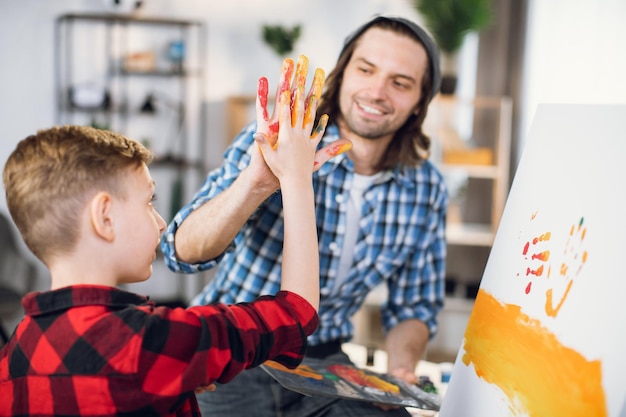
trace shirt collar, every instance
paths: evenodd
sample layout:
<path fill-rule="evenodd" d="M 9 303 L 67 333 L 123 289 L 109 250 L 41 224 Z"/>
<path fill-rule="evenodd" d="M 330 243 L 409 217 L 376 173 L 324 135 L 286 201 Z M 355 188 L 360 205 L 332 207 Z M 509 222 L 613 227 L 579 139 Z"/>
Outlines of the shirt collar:
<path fill-rule="evenodd" d="M 35 316 L 68 309 L 72 307 L 91 305 L 104 305 L 114 307 L 125 307 L 131 305 L 139 305 L 149 303 L 149 297 L 132 293 L 108 286 L 90 285 L 76 285 L 50 291 L 29 293 L 23 298 L 22 302 L 26 315 Z"/>

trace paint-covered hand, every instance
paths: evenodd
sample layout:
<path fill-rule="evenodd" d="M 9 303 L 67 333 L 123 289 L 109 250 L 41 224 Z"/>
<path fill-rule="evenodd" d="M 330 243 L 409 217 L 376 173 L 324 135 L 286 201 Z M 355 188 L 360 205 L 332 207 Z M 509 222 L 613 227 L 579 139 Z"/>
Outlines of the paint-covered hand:
<path fill-rule="evenodd" d="M 328 116 L 323 115 L 315 132 L 312 132 L 313 120 L 304 121 L 304 87 L 298 86 L 292 98 L 290 91 L 283 91 L 278 104 L 279 128 L 277 138 L 273 141 L 265 134 L 257 132 L 255 138 L 267 165 L 283 186 L 285 181 L 304 181 L 310 183 L 314 165 L 315 151 L 322 137 Z"/>
<path fill-rule="evenodd" d="M 286 92 L 288 96 L 291 110 L 291 119 L 292 127 L 296 127 L 295 123 L 299 120 L 303 129 L 311 128 L 315 118 L 317 106 L 322 93 L 325 76 L 324 72 L 321 68 L 317 68 L 309 91 L 304 99 L 304 107 L 299 107 L 295 105 L 296 94 L 302 95 L 306 88 L 306 80 L 309 64 L 308 58 L 301 54 L 298 59 L 294 75 L 294 61 L 287 57 L 283 62 L 276 94 L 276 102 L 271 117 L 268 110 L 268 100 L 269 84 L 267 78 L 263 77 L 259 78 L 256 105 L 257 127 L 257 133 L 264 135 L 272 147 L 276 146 L 279 128 L 279 115 L 277 110 L 281 99 Z M 333 157 L 345 152 L 350 149 L 352 145 L 350 141 L 345 139 L 340 139 L 317 151 L 314 161 L 315 170 L 319 169 L 322 165 Z M 323 133 L 327 120 L 327 116 L 321 116 L 319 120 L 318 126 L 311 131 L 311 139 L 319 139 Z M 297 113 L 303 111 L 303 115 Z"/>
<path fill-rule="evenodd" d="M 268 110 L 268 104 L 269 84 L 267 78 L 261 77 L 258 82 L 257 99 L 257 132 L 266 136 L 271 146 L 275 146 L 277 140 L 279 127 L 279 114 L 277 110 L 286 92 L 288 95 L 292 113 L 291 122 L 294 127 L 298 116 L 298 109 L 294 104 L 295 95 L 298 91 L 302 92 L 306 87 L 306 79 L 309 65 L 307 56 L 300 54 L 294 74 L 294 61 L 290 58 L 286 58 L 283 63 L 277 88 L 274 107 L 271 117 Z M 304 104 L 305 116 L 301 119 L 303 126 L 310 123 L 316 114 L 312 106 L 317 104 L 323 87 L 325 74 L 319 67 L 315 72 L 314 79 Z"/>

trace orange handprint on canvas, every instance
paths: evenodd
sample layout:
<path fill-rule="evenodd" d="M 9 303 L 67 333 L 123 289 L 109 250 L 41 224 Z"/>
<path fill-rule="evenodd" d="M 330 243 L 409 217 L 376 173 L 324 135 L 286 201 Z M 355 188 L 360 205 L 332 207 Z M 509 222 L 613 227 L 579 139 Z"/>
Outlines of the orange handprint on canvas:
<path fill-rule="evenodd" d="M 555 300 L 554 287 L 550 288 L 546 291 L 546 299 L 545 310 L 547 315 L 551 317 L 555 317 L 562 306 L 569 293 L 573 283 L 573 279 L 578 275 L 587 259 L 588 252 L 583 247 L 586 231 L 584 224 L 584 219 L 582 216 L 578 223 L 571 226 L 566 244 L 564 249 L 563 260 L 559 267 L 559 280 L 565 283 L 565 289 L 558 300 L 555 307 Z"/>
<path fill-rule="evenodd" d="M 569 234 L 563 252 L 554 252 L 551 259 L 551 243 L 552 232 L 548 231 L 536 235 L 524 243 L 522 254 L 526 263 L 525 274 L 529 281 L 525 288 L 525 293 L 529 294 L 532 289 L 534 280 L 541 277 L 548 288 L 545 293 L 545 312 L 550 317 L 556 317 L 567 297 L 572 286 L 574 277 L 578 275 L 587 259 L 587 252 L 583 247 L 586 230 L 583 217 L 579 221 L 571 226 L 568 232 Z M 552 265 L 558 265 L 558 275 L 555 280 L 550 281 Z M 531 221 L 536 218 L 536 213 L 531 217 Z"/>

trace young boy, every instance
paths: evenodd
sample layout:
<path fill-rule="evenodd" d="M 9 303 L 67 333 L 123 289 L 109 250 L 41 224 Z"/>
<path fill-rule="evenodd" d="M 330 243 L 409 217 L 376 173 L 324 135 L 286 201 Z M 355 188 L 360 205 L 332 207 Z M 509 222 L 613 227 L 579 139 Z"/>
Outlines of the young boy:
<path fill-rule="evenodd" d="M 139 143 L 116 133 L 77 126 L 53 127 L 21 140 L 5 165 L 3 177 L 9 211 L 28 247 L 50 269 L 51 291 L 27 294 L 23 301 L 26 315 L 0 353 L 0 416 L 199 416 L 194 390 L 211 387 L 214 381 L 227 382 L 241 371 L 271 359 L 293 368 L 299 364 L 306 350 L 306 337 L 316 329 L 319 292 L 319 265 L 312 182 L 316 146 L 324 133 L 325 121 L 313 132 L 313 120 L 304 120 L 304 94 L 294 92 L 293 115 L 288 91 L 277 104 L 279 119 L 278 143 L 273 147 L 264 132 L 257 137 L 257 159 L 263 158 L 279 181 L 284 202 L 285 238 L 281 291 L 274 296 L 264 296 L 251 303 L 172 309 L 157 307 L 146 297 L 114 288 L 119 284 L 148 280 L 159 241 L 166 224 L 154 207 L 154 183 L 147 167 L 153 155 Z"/>

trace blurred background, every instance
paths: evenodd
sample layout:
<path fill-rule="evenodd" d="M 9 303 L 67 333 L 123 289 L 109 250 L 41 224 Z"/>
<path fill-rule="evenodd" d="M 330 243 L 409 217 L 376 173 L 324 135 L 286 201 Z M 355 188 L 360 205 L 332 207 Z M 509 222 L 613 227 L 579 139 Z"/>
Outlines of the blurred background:
<path fill-rule="evenodd" d="M 195 0 L 0 0 L 0 159 L 4 162 L 18 141 L 39 129 L 58 124 L 85 124 L 117 130 L 152 147 L 158 158 L 152 170 L 159 189 L 159 210 L 168 221 L 180 205 L 189 200 L 208 170 L 220 164 L 222 152 L 242 125 L 252 120 L 257 78 L 265 75 L 275 87 L 283 58 L 307 55 L 312 68 L 332 69 L 346 35 L 376 14 L 402 15 L 432 28 L 432 17 L 424 11 L 434 2 L 403 0 L 239 0 L 219 1 Z M 489 7 L 489 21 L 463 32 L 460 46 L 450 54 L 454 62 L 455 88 L 438 97 L 429 114 L 428 127 L 433 138 L 433 158 L 440 163 L 455 197 L 450 230 L 449 289 L 450 302 L 442 319 L 442 334 L 436 342 L 443 352 L 454 353 L 460 341 L 505 200 L 535 112 L 539 103 L 624 103 L 626 99 L 626 48 L 622 45 L 626 35 L 626 2 L 619 0 L 496 0 L 468 2 Z M 211 278 L 210 273 L 183 277 L 167 271 L 157 259 L 153 279 L 130 287 L 165 303 L 184 304 Z M 46 270 L 29 254 L 18 238 L 19 255 L 36 265 L 36 275 L 27 277 L 28 290 L 45 290 L 49 284 Z M 376 317 L 372 309 L 358 318 L 359 341 L 375 344 L 380 335 L 369 332 Z M 19 306 L 1 316 L 5 328 L 11 331 L 21 314 Z M 4 271 L 0 283 L 23 279 Z M 5 195 L 0 193 L 0 212 L 7 214 Z M 373 296 L 368 305 L 375 308 L 384 293 Z M 590 152 L 603 152 L 594 148 L 590 137 Z"/>

